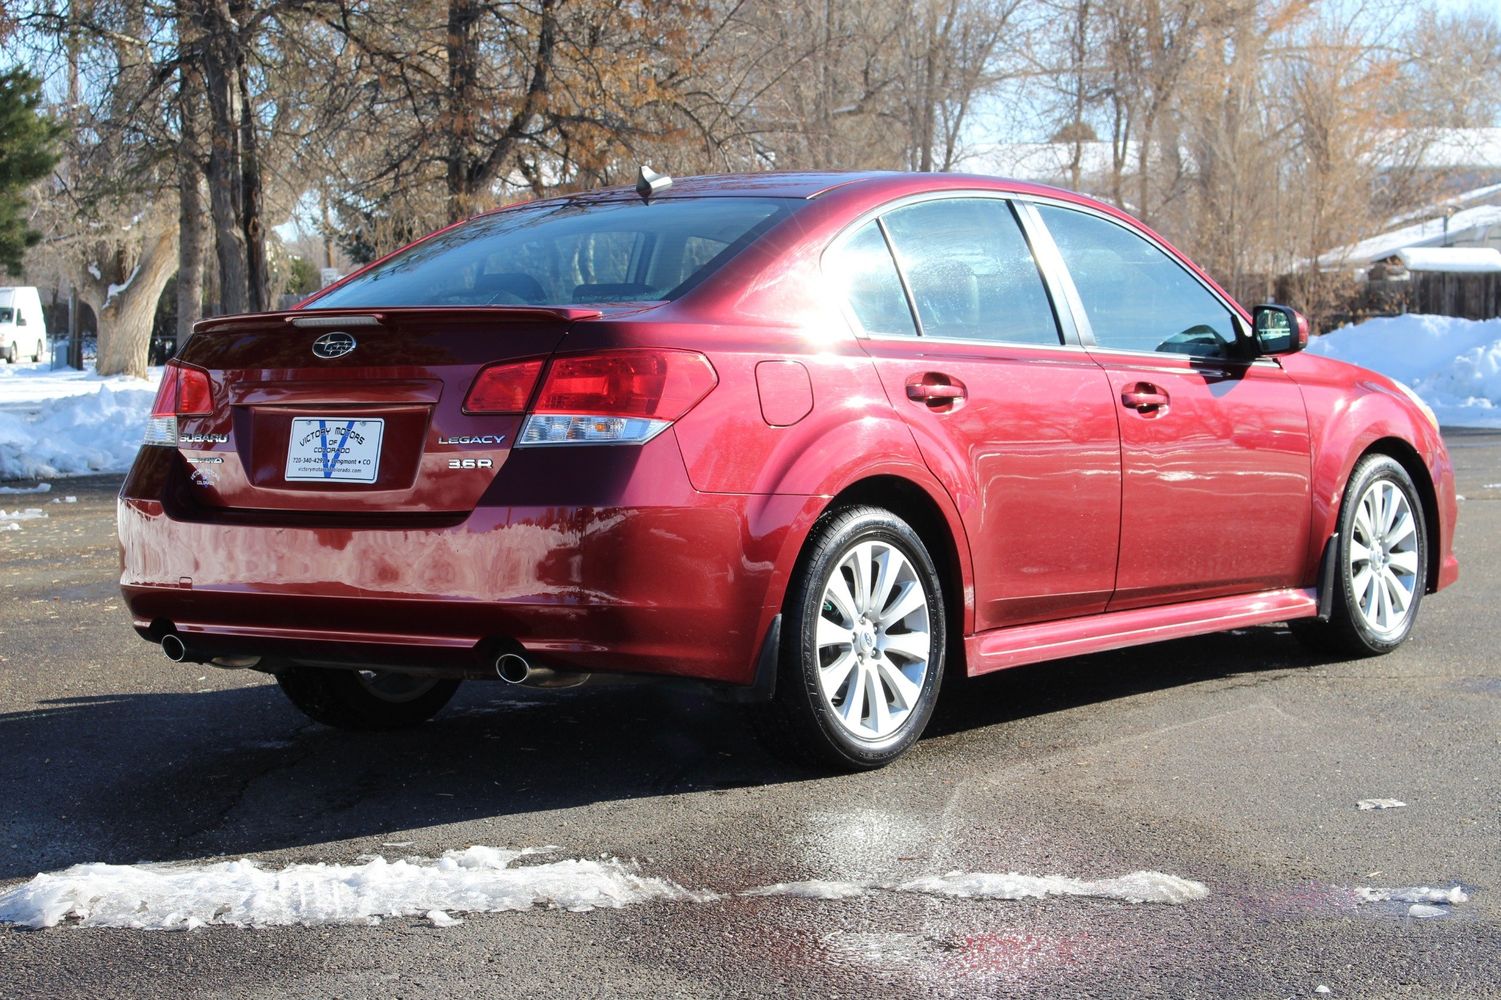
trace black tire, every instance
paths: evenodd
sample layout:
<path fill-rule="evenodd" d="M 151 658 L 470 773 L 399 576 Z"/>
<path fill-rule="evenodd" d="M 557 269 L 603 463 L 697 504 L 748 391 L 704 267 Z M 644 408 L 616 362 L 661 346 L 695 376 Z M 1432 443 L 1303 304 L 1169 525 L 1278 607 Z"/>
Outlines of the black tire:
<path fill-rule="evenodd" d="M 32 362 L 40 362 L 44 352 L 44 347 L 40 340 L 37 344 L 35 353 L 31 357 Z"/>
<path fill-rule="evenodd" d="M 454 679 L 421 677 L 390 672 L 366 671 L 290 666 L 275 674 L 280 688 L 296 707 L 315 721 L 338 728 L 359 731 L 395 730 L 416 726 L 436 715 L 452 698 L 460 682 Z"/>
<path fill-rule="evenodd" d="M 17 360 L 18 354 L 16 345 L 13 343 L 8 345 L 4 353 L 4 359 L 7 364 L 14 364 Z"/>
<path fill-rule="evenodd" d="M 853 771 L 876 769 L 894 761 L 918 739 L 930 719 L 942 682 L 947 635 L 943 587 L 931 557 L 918 534 L 897 515 L 880 508 L 861 506 L 836 511 L 817 524 L 800 558 L 784 604 L 782 638 L 775 698 L 757 712 L 757 733 L 771 752 L 797 762 Z M 866 615 L 842 615 L 826 592 L 838 572 L 849 590 L 857 547 L 869 542 L 880 548 L 882 562 L 867 564 L 868 579 L 878 589 L 882 567 L 899 566 L 904 582 L 887 590 L 883 609 L 892 616 L 909 604 L 913 609 L 882 624 L 880 610 L 868 601 Z M 819 672 L 847 661 L 841 647 L 818 644 L 819 621 L 844 617 L 851 622 L 848 657 L 853 660 L 842 686 L 826 696 Z M 899 646 L 920 646 L 924 633 L 927 637 L 926 661 L 902 651 Z M 869 737 L 855 734 L 869 719 Z M 881 720 L 895 728 L 877 735 Z M 877 709 L 875 697 L 881 698 L 884 711 Z M 894 550 L 903 560 L 890 558 Z"/>
<path fill-rule="evenodd" d="M 1352 472 L 1343 497 L 1337 532 L 1333 541 L 1336 564 L 1330 620 L 1302 619 L 1288 623 L 1295 636 L 1314 651 L 1353 658 L 1387 654 L 1398 647 L 1411 634 L 1427 584 L 1428 540 L 1425 513 L 1419 493 L 1406 469 L 1389 455 L 1369 454 L 1360 460 Z M 1390 498 L 1402 497 L 1392 521 L 1393 530 L 1370 535 L 1368 508 L 1362 517 L 1362 504 L 1376 490 Z M 1411 532 L 1393 538 L 1402 528 L 1403 506 L 1411 519 Z M 1391 615 L 1395 604 L 1405 598 L 1408 602 L 1399 614 Z M 1366 583 L 1360 567 L 1376 577 Z M 1380 602 L 1385 600 L 1386 620 L 1384 622 Z M 1370 559 L 1360 558 L 1361 551 L 1370 551 Z"/>

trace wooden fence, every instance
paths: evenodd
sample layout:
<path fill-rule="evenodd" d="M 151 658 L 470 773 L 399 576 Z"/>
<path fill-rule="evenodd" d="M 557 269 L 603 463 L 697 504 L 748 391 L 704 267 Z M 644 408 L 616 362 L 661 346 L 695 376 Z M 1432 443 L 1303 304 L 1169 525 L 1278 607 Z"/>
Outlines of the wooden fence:
<path fill-rule="evenodd" d="M 1501 273 L 1463 274 L 1428 272 L 1412 272 L 1407 308 L 1409 312 L 1459 317 L 1478 320 L 1501 317 Z"/>

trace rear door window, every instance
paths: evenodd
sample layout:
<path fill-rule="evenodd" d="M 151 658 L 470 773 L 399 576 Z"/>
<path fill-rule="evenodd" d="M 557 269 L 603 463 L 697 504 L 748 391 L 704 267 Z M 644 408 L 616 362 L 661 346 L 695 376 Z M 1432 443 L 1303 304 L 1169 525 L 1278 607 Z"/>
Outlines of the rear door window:
<path fill-rule="evenodd" d="M 883 217 L 900 265 L 909 285 L 924 336 L 1018 344 L 1059 345 L 1062 340 L 1051 302 L 1029 246 L 1007 202 L 984 198 L 952 198 L 918 203 L 892 211 Z"/>

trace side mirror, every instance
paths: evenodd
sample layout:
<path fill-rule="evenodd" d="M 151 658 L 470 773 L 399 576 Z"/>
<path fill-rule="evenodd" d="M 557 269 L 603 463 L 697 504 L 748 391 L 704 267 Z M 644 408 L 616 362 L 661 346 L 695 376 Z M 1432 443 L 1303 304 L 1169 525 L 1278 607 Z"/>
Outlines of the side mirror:
<path fill-rule="evenodd" d="M 1287 355 L 1305 349 L 1309 339 L 1309 324 L 1307 318 L 1290 307 L 1269 304 L 1257 306 L 1253 311 L 1254 338 L 1259 356 Z"/>

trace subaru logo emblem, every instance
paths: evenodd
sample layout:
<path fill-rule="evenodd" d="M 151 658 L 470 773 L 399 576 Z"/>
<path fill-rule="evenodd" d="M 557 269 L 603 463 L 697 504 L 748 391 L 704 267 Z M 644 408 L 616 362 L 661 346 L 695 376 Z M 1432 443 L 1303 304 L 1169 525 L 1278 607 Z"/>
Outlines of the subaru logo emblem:
<path fill-rule="evenodd" d="M 341 357 L 350 353 L 356 348 L 356 342 L 352 335 L 345 332 L 333 332 L 322 335 L 312 343 L 312 351 L 318 358 L 331 359 Z"/>

